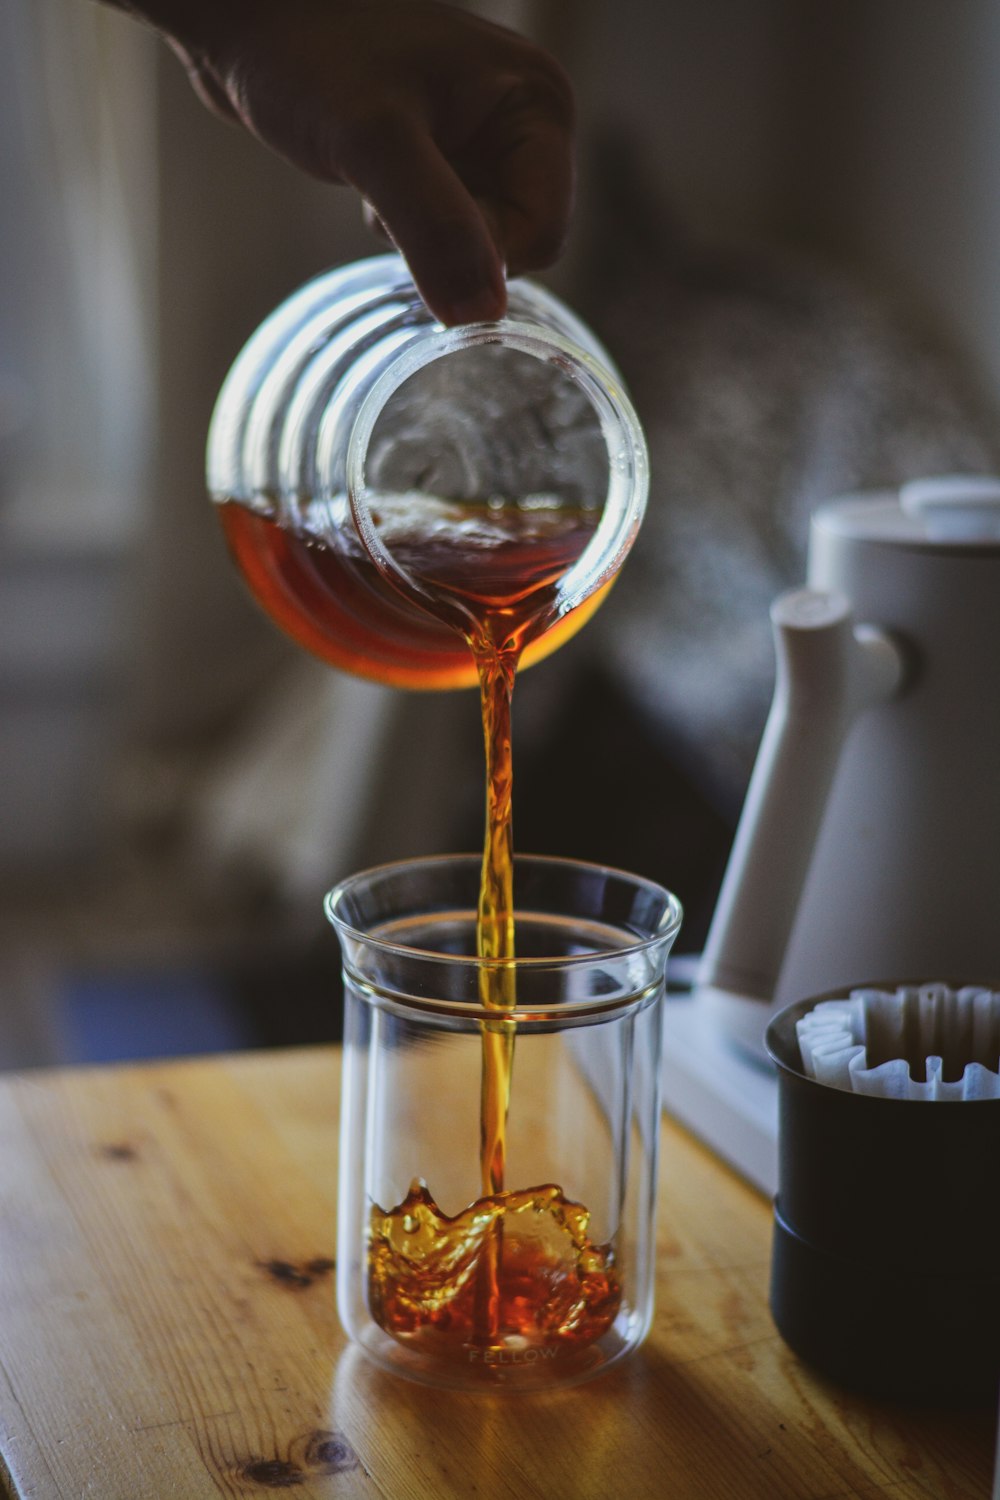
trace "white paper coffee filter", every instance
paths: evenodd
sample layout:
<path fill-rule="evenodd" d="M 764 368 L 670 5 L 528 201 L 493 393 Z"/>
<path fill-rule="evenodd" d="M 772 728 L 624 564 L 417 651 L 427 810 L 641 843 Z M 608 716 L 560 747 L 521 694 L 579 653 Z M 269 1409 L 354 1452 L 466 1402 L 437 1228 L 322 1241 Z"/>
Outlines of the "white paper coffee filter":
<path fill-rule="evenodd" d="M 868 988 L 853 990 L 846 998 L 821 1001 L 795 1024 L 805 1073 L 819 1082 L 850 1091 L 889 1098 L 928 1100 L 966 1100 L 1000 1098 L 1000 993 L 969 986 L 956 991 L 938 982 L 919 986 L 905 986 L 891 992 Z"/>

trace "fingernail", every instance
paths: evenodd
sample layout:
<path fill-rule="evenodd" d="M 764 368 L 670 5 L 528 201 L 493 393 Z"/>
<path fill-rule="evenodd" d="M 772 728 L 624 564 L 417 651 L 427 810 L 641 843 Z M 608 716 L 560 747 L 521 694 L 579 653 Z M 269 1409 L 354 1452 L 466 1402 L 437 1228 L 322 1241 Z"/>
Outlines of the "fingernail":
<path fill-rule="evenodd" d="M 468 298 L 456 300 L 445 305 L 442 310 L 444 315 L 443 320 L 449 326 L 495 321 L 503 316 L 504 308 L 492 292 Z"/>

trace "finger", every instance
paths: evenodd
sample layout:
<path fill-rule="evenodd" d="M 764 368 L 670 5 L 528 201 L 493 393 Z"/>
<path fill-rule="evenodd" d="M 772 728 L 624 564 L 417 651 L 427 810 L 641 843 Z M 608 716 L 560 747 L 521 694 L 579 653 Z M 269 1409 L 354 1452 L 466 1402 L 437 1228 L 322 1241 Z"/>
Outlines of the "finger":
<path fill-rule="evenodd" d="M 492 207 L 511 276 L 549 266 L 558 258 L 565 244 L 572 213 L 574 190 L 574 154 L 572 133 L 553 121 L 539 121 L 524 129 L 501 156 L 496 165 Z"/>
<path fill-rule="evenodd" d="M 377 213 L 369 202 L 362 201 L 362 216 L 366 229 L 376 237 L 384 241 L 389 241 L 390 237 L 385 225 Z"/>
<path fill-rule="evenodd" d="M 395 116 L 368 122 L 343 141 L 340 156 L 343 176 L 355 186 L 373 209 L 406 260 L 422 297 L 435 315 L 447 325 L 498 319 L 506 309 L 506 290 L 502 258 L 482 211 L 428 134 L 409 119 Z"/>
<path fill-rule="evenodd" d="M 216 79 L 207 67 L 192 57 L 185 47 L 171 38 L 167 38 L 169 45 L 178 57 L 184 67 L 192 87 L 202 103 L 214 113 L 231 122 L 238 122 L 239 115 L 222 84 Z"/>

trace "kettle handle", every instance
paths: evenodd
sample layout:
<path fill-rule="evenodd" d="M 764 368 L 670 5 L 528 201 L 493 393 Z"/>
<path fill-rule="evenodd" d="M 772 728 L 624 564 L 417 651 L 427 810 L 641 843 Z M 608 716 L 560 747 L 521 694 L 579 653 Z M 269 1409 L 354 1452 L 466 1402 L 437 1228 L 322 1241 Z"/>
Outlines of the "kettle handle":
<path fill-rule="evenodd" d="M 892 695 L 902 682 L 904 664 L 901 650 L 891 636 L 876 627 L 853 623 L 849 601 L 842 594 L 803 588 L 786 592 L 775 600 L 770 611 L 777 659 L 774 695 L 699 970 L 698 983 L 768 1003 L 772 999 L 844 738 L 857 712 Z"/>

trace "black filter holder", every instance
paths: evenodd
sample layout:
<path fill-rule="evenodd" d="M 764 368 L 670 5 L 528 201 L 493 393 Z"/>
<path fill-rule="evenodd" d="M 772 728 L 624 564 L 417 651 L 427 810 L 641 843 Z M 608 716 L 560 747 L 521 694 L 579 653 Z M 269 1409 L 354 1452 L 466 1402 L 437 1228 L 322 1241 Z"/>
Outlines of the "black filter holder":
<path fill-rule="evenodd" d="M 779 1164 L 771 1274 L 771 1311 L 781 1336 L 799 1356 L 842 1385 L 870 1395 L 939 1404 L 995 1404 L 1000 1378 L 1000 1099 L 968 1101 L 898 1100 L 861 1095 L 817 1082 L 804 1072 L 794 1024 L 819 1002 L 815 998 L 783 1009 L 767 1027 L 766 1046 L 779 1071 Z"/>

